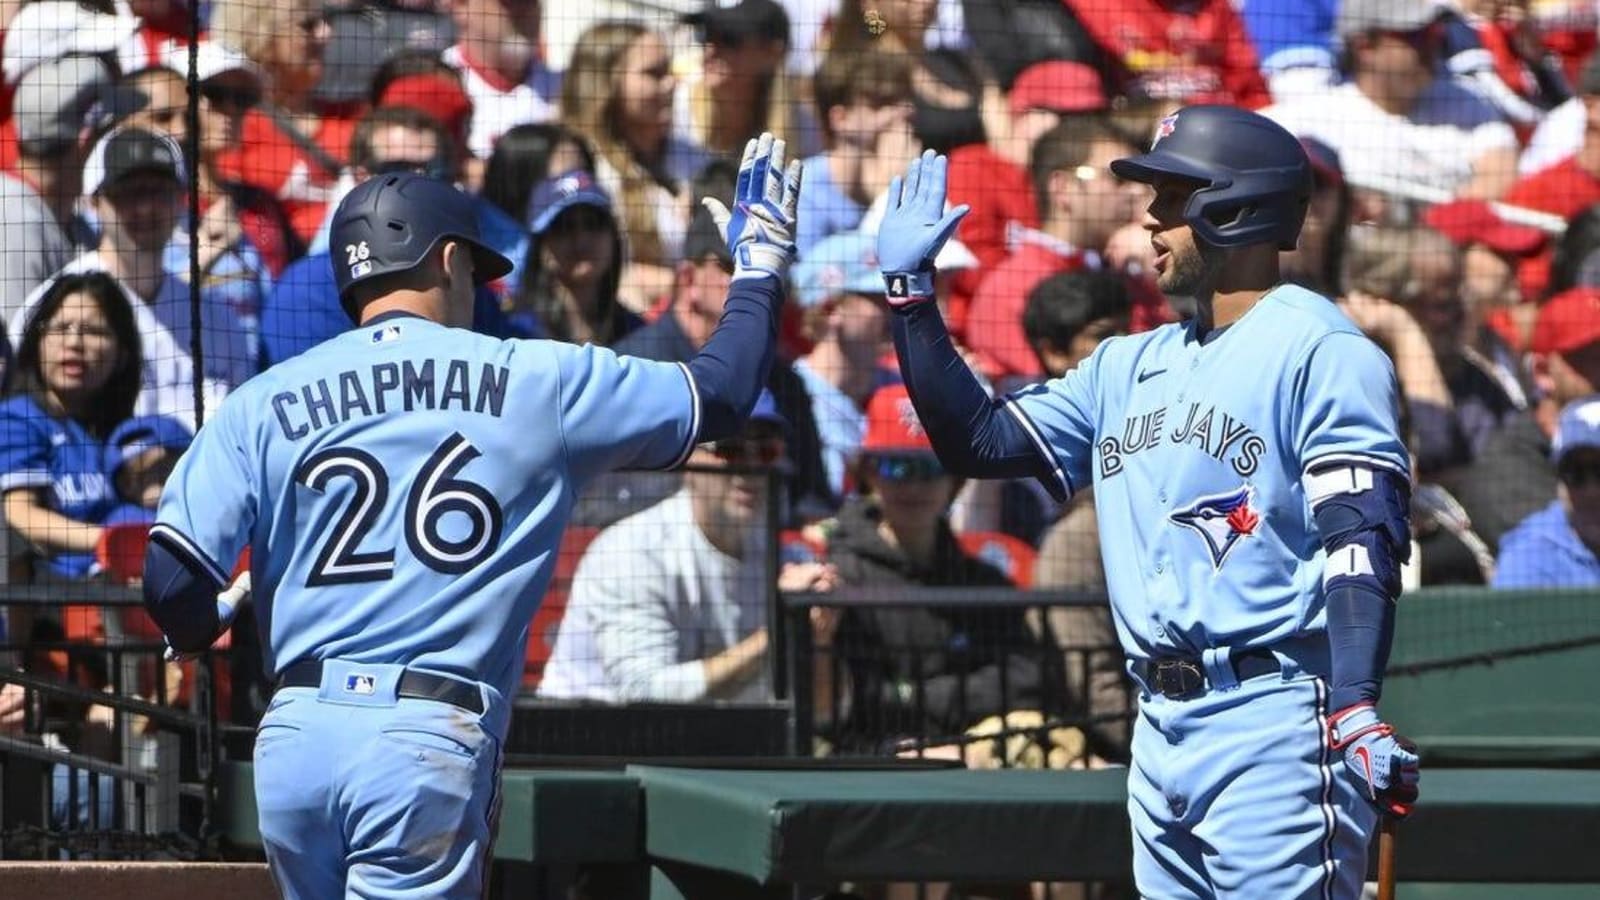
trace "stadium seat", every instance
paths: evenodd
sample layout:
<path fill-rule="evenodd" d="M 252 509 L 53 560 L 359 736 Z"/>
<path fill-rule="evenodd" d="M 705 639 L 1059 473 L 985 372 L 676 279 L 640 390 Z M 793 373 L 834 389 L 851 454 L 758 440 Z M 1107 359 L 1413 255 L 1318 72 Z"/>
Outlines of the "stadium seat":
<path fill-rule="evenodd" d="M 531 693 L 542 679 L 543 670 L 550 657 L 576 569 L 588 545 L 599 534 L 599 529 L 585 526 L 571 526 L 565 532 L 557 552 L 556 568 L 544 597 L 530 625 L 530 632 L 525 655 L 526 666 L 523 679 L 523 689 Z"/>
<path fill-rule="evenodd" d="M 1030 589 L 1037 550 L 1025 541 L 1005 533 L 990 531 L 973 531 L 957 534 L 957 541 L 965 552 L 997 568 L 1010 579 L 1019 589 Z"/>

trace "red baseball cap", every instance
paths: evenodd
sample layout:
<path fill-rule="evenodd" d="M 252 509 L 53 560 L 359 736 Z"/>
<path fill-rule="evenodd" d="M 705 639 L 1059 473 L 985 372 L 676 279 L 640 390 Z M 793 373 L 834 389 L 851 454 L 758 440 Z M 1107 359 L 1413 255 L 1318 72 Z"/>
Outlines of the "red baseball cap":
<path fill-rule="evenodd" d="M 1600 341 L 1600 288 L 1576 287 L 1563 292 L 1549 299 L 1540 308 L 1528 348 L 1535 353 L 1570 353 Z"/>
<path fill-rule="evenodd" d="M 1480 200 L 1459 200 L 1432 206 L 1423 214 L 1424 222 L 1459 245 L 1480 243 L 1497 252 L 1513 256 L 1525 256 L 1536 252 L 1544 245 L 1545 235 L 1539 229 L 1510 222 L 1500 217 L 1487 202 Z"/>
<path fill-rule="evenodd" d="M 1079 62 L 1060 60 L 1052 60 L 1033 64 L 1022 71 L 1014 81 L 1009 94 L 1009 108 L 1012 115 L 1017 116 L 1031 109 L 1044 109 L 1064 113 L 1078 113 L 1102 111 L 1109 105 L 1101 75 L 1092 66 Z"/>
<path fill-rule="evenodd" d="M 411 107 L 430 115 L 460 141 L 464 141 L 468 128 L 468 121 L 473 110 L 471 101 L 458 81 L 441 74 L 417 74 L 397 78 L 386 86 L 376 106 L 383 107 Z"/>
<path fill-rule="evenodd" d="M 934 451 L 904 385 L 897 383 L 879 387 L 870 398 L 867 408 L 867 430 L 860 450 L 863 454 L 886 455 L 931 455 Z"/>

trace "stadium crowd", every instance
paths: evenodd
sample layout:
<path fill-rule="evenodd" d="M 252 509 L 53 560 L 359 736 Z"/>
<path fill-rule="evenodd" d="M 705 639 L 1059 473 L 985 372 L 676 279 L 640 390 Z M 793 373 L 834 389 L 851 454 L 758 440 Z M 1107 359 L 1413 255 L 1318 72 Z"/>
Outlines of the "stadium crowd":
<path fill-rule="evenodd" d="M 844 585 L 1104 588 L 1090 492 L 1059 505 L 1031 483 L 966 484 L 942 471 L 898 382 L 874 240 L 890 176 L 924 147 L 950 155 L 950 200 L 973 208 L 937 261 L 939 300 L 964 358 L 995 392 L 1067 372 L 1104 340 L 1183 317 L 1187 301 L 1154 288 L 1144 186 L 1118 180 L 1108 163 L 1145 147 L 1177 105 L 1220 102 L 1260 110 L 1301 137 L 1317 176 L 1301 246 L 1284 257 L 1289 277 L 1329 296 L 1395 359 L 1415 467 L 1413 554 L 1406 585 L 1595 586 L 1600 578 L 1600 229 L 1600 3 L 1583 0 L 689 0 L 560 4 L 523 0 L 2 0 L 3 88 L 0 92 L 0 298 L 6 367 L 0 414 L 0 488 L 16 580 L 97 578 L 109 533 L 148 520 L 163 477 L 209 409 L 250 376 L 347 328 L 330 267 L 358 261 L 359 248 L 328 246 L 329 215 L 345 192 L 371 176 L 415 170 L 450 179 L 475 196 L 483 233 L 517 268 L 480 293 L 476 329 L 498 336 L 592 343 L 655 359 L 686 360 L 705 342 L 722 309 L 733 261 L 700 196 L 730 197 L 740 148 L 768 129 L 806 161 L 784 351 L 747 435 L 696 452 L 696 474 L 610 478 L 580 504 L 570 589 L 531 638 L 532 686 L 551 698 L 733 699 L 763 689 L 765 504 L 777 504 L 785 590 L 824 591 Z M 1089 608 L 1040 615 L 920 608 L 814 614 L 813 643 L 846 661 L 818 677 L 840 745 L 875 745 L 887 734 L 956 734 L 1015 706 L 1115 713 L 1119 660 L 1062 673 L 1030 653 L 1000 659 L 988 645 L 1112 646 L 1110 617 Z M 778 466 L 785 489 L 768 499 L 760 480 L 716 471 L 745 465 Z M 945 649 L 913 659 L 891 651 L 909 641 Z"/>

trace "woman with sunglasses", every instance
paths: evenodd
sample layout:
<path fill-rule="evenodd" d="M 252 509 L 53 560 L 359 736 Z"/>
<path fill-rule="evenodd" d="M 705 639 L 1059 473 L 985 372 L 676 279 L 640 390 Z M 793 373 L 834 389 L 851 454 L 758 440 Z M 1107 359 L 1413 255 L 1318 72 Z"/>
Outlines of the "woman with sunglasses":
<path fill-rule="evenodd" d="M 1044 647 L 1027 625 L 1021 609 L 916 605 L 847 608 L 832 643 L 836 663 L 849 677 L 835 682 L 848 686 L 849 706 L 834 702 L 833 708 L 850 710 L 833 736 L 843 751 L 878 752 L 902 746 L 907 737 L 945 743 L 988 717 L 1018 710 L 1050 711 L 1059 704 L 1061 679 L 1057 666 L 1047 665 Z M 1012 582 L 997 568 L 964 552 L 948 522 L 947 512 L 961 482 L 942 468 L 917 418 L 903 384 L 881 387 L 869 400 L 867 429 L 856 470 L 858 495 L 846 500 L 828 540 L 828 556 L 844 586 L 901 588 L 909 595 L 924 587 L 1012 587 Z"/>
<path fill-rule="evenodd" d="M 209 39 L 240 50 L 261 70 L 263 89 L 260 102 L 244 117 L 241 146 L 226 153 L 220 168 L 229 176 L 266 191 L 282 204 L 299 239 L 309 242 L 321 223 L 343 168 L 355 122 L 354 117 L 318 105 L 313 92 L 323 77 L 323 56 L 331 36 L 331 27 L 319 4 L 310 0 L 218 0 L 211 15 Z"/>

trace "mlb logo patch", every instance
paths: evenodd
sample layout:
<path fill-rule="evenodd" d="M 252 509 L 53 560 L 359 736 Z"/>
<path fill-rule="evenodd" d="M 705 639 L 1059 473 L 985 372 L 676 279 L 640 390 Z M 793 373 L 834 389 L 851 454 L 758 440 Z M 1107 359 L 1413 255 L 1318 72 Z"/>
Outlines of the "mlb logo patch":
<path fill-rule="evenodd" d="M 401 334 L 401 329 L 399 325 L 387 325 L 371 333 L 371 342 L 374 344 L 379 344 L 397 340 Z"/>
<path fill-rule="evenodd" d="M 375 676 L 361 674 L 351 674 L 346 677 L 345 692 L 363 696 L 369 696 L 374 694 L 376 690 Z"/>
<path fill-rule="evenodd" d="M 370 273 L 372 269 L 372 265 L 370 261 L 361 261 L 351 266 L 351 273 L 350 277 L 353 279 L 362 277 Z"/>
<path fill-rule="evenodd" d="M 1179 114 L 1175 113 L 1160 120 L 1158 124 L 1151 148 L 1153 151 L 1162 138 L 1172 135 L 1175 131 L 1176 124 Z"/>

